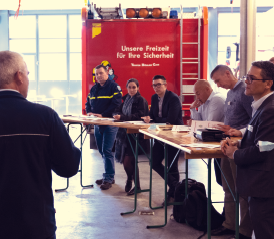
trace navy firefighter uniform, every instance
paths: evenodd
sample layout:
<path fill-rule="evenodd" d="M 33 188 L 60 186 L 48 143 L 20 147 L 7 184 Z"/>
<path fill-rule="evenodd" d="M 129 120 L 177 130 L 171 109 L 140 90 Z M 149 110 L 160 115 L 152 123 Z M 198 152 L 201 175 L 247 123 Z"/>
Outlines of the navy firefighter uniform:
<path fill-rule="evenodd" d="M 116 83 L 108 79 L 102 87 L 98 82 L 91 88 L 90 92 L 87 97 L 86 108 L 86 113 L 91 113 L 100 114 L 104 117 L 112 117 L 112 114 L 117 107 L 121 105 L 122 93 L 120 86 Z M 105 173 L 103 173 L 103 181 L 110 183 L 114 182 L 115 169 L 114 166 L 114 158 L 112 152 L 112 150 L 118 129 L 117 127 L 113 127 L 106 125 L 95 125 L 94 130 L 97 147 L 104 161 Z"/>
<path fill-rule="evenodd" d="M 122 92 L 120 86 L 116 83 L 108 79 L 104 85 L 105 86 L 101 86 L 99 83 L 95 83 L 95 85 L 91 88 L 90 92 L 87 97 L 87 101 L 85 105 L 86 109 L 86 113 L 93 113 L 100 114 L 104 117 L 112 117 L 112 113 L 113 113 L 116 107 L 120 106 L 122 97 Z"/>

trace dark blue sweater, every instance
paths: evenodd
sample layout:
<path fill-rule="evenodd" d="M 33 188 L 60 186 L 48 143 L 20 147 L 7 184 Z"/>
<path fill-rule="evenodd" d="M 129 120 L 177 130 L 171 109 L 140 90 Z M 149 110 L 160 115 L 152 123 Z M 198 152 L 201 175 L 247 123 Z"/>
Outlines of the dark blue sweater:
<path fill-rule="evenodd" d="M 27 101 L 21 94 L 13 91 L 2 91 L 0 94 L 0 199 L 0 239 L 44 239 L 53 235 L 56 229 L 53 197 L 51 185 L 52 181 L 51 169 L 58 175 L 64 177 L 71 177 L 77 173 L 80 159 L 80 150 L 75 147 L 69 136 L 63 123 L 55 111 L 48 107 Z"/>
<path fill-rule="evenodd" d="M 121 105 L 122 93 L 120 86 L 114 82 L 107 80 L 103 87 L 101 85 L 97 83 L 91 88 L 90 92 L 87 97 L 87 101 L 85 105 L 86 107 L 86 113 L 93 113 L 102 114 L 103 117 L 112 117 L 112 113 L 113 113 L 115 109 Z"/>

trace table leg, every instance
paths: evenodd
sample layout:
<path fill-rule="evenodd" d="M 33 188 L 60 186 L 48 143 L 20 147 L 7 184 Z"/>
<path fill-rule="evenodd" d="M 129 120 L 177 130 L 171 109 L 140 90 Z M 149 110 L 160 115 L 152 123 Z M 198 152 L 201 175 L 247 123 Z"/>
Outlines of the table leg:
<path fill-rule="evenodd" d="M 211 237 L 211 166 L 212 158 L 210 158 L 209 157 L 207 166 L 208 168 L 208 191 L 207 208 L 207 229 L 208 239 L 212 238 Z"/>
<path fill-rule="evenodd" d="M 165 212 L 165 221 L 164 225 L 161 226 L 165 226 L 167 223 L 167 205 L 168 207 L 167 202 L 167 183 L 168 179 L 167 175 L 168 161 L 168 149 L 167 144 L 164 144 L 165 162 L 164 172 L 165 178 L 165 200 L 164 204 Z"/>
<path fill-rule="evenodd" d="M 149 207 L 153 210 L 162 208 L 162 206 L 156 207 L 152 207 L 151 201 L 152 199 L 152 172 L 153 156 L 153 141 L 155 140 L 151 139 L 150 140 L 150 160 L 149 158 L 150 162 L 150 182 L 149 186 L 150 184 L 149 189 Z"/>
<path fill-rule="evenodd" d="M 188 196 L 188 159 L 186 159 L 185 166 L 185 198 L 189 197 Z M 186 219 L 185 220 L 186 224 L 189 225 Z"/>
<path fill-rule="evenodd" d="M 119 214 L 123 215 L 130 214 L 135 212 L 136 211 L 137 203 L 137 193 L 144 192 L 150 192 L 149 199 L 149 204 L 151 209 L 156 209 L 161 208 L 163 207 L 158 207 L 152 208 L 151 205 L 151 188 L 152 176 L 151 178 L 152 172 L 152 160 L 151 162 L 152 154 L 152 143 L 151 141 L 150 149 L 151 149 L 150 153 L 150 157 L 147 155 L 143 149 L 139 144 L 139 134 L 136 134 L 136 136 L 132 135 L 131 135 L 135 141 L 136 142 L 135 147 L 135 151 L 132 145 L 128 135 L 127 135 L 129 142 L 131 148 L 134 154 L 135 160 L 135 182 L 137 182 L 137 176 L 138 158 L 138 147 L 140 147 L 148 158 L 149 158 L 150 162 L 150 185 L 149 189 L 137 190 L 136 184 L 135 186 L 135 190 L 134 207 L 133 211 L 122 213 Z"/>
<path fill-rule="evenodd" d="M 83 188 L 89 188 L 94 186 L 93 184 L 89 185 L 83 185 L 82 181 L 83 173 L 82 168 L 83 170 L 82 163 L 82 147 L 85 141 L 87 134 L 87 130 L 85 130 L 87 129 L 83 130 L 83 125 L 81 124 L 80 123 L 81 127 L 81 141 L 80 145 L 81 157 L 80 169 L 77 171 L 80 172 L 80 183 Z M 86 131 L 86 134 L 84 140 L 83 142 L 82 136 L 84 132 L 85 131 Z"/>
<path fill-rule="evenodd" d="M 233 200 L 235 203 L 235 208 L 236 212 L 235 217 L 235 233 L 236 239 L 239 239 L 239 195 L 237 191 L 237 187 L 235 191 L 235 196 L 233 193 L 230 187 L 230 186 L 227 181 L 225 176 L 224 175 L 224 174 L 221 169 L 221 167 L 217 161 L 217 164 L 219 168 L 221 171 L 221 173 L 228 187 L 233 198 Z M 226 202 L 229 203 L 231 202 Z"/>
<path fill-rule="evenodd" d="M 135 184 L 137 181 L 137 175 L 138 159 L 138 150 L 139 138 L 139 134 L 137 134 L 135 140 L 136 141 L 135 148 L 135 153 L 134 151 L 129 138 L 128 139 L 134 153 L 135 161 Z M 141 191 L 143 190 L 137 190 L 137 185 L 136 183 L 134 190 L 135 188 L 135 193 L 134 197 L 135 195 L 134 202 L 134 209 L 131 211 L 123 213 L 119 213 L 122 215 L 130 214 L 135 212 L 137 207 L 137 192 Z"/>
<path fill-rule="evenodd" d="M 69 185 L 69 178 L 67 178 L 67 183 L 65 188 L 61 189 L 55 189 L 55 192 L 66 191 L 64 190 L 68 189 Z"/>
<path fill-rule="evenodd" d="M 67 183 L 65 188 L 61 189 L 55 189 L 55 192 L 66 191 L 64 190 L 68 189 L 69 185 L 69 178 L 67 178 Z M 67 131 L 69 135 L 69 130 L 70 122 L 67 126 Z M 82 130 L 81 128 L 81 132 L 82 134 Z M 82 156 L 82 152 L 81 150 L 81 154 Z"/>
<path fill-rule="evenodd" d="M 188 159 L 186 159 L 185 166 L 185 197 L 187 197 L 188 193 Z"/>
<path fill-rule="evenodd" d="M 236 216 L 235 223 L 236 223 L 235 227 L 235 231 L 236 239 L 239 239 L 239 195 L 237 191 L 237 187 L 236 189 L 236 202 L 235 200 L 236 206 L 235 204 L 236 212 Z"/>
<path fill-rule="evenodd" d="M 165 208 L 165 223 L 163 225 L 147 226 L 147 229 L 163 227 L 166 226 L 167 222 L 167 205 L 168 207 L 167 202 L 167 175 L 168 169 L 167 171 L 168 165 L 168 149 L 167 144 L 164 144 L 164 156 L 165 162 L 164 173 L 165 189 L 164 210 Z"/>
<path fill-rule="evenodd" d="M 81 139 L 80 146 L 81 155 L 80 164 L 81 165 L 79 170 L 77 171 L 80 172 L 80 183 L 83 188 L 86 188 L 93 187 L 93 185 L 88 185 L 84 186 L 82 183 L 82 147 L 84 143 L 85 139 L 87 135 L 87 132 L 84 139 L 84 142 L 82 137 L 83 135 L 83 134 L 86 130 L 85 128 L 83 131 L 83 128 L 82 123 L 77 123 L 77 122 L 75 123 L 69 123 L 67 126 L 67 130 L 69 134 L 69 126 L 72 124 L 79 124 L 80 126 L 80 134 L 74 142 L 75 143 L 79 138 Z M 61 189 L 55 189 L 55 192 L 58 192 L 63 191 L 67 189 L 68 189 L 69 185 L 69 178 L 67 178 L 67 184 L 65 188 Z"/>

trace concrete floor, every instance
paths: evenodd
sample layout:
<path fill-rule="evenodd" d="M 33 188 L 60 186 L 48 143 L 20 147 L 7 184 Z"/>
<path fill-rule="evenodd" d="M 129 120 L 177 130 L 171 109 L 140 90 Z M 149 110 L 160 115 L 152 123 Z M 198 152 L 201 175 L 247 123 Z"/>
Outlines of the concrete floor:
<path fill-rule="evenodd" d="M 168 206 L 168 215 L 167 224 L 164 228 L 146 229 L 146 225 L 160 225 L 164 224 L 164 209 L 153 210 L 155 215 L 139 215 L 139 211 L 149 210 L 149 193 L 147 192 L 138 194 L 137 208 L 134 213 L 127 215 L 121 216 L 120 213 L 130 211 L 134 208 L 134 196 L 127 196 L 124 190 L 126 177 L 122 164 L 116 163 L 115 165 L 116 169 L 115 182 L 111 189 L 103 191 L 95 184 L 95 180 L 102 178 L 102 173 L 104 172 L 102 158 L 98 151 L 89 148 L 89 135 L 83 147 L 83 185 L 94 184 L 93 188 L 83 189 L 80 185 L 80 172 L 69 180 L 69 187 L 66 191 L 58 192 L 54 192 L 55 206 L 56 210 L 57 234 L 57 239 L 103 239 L 107 238 L 122 239 L 155 239 L 171 239 L 176 238 L 195 239 L 203 233 L 183 224 L 178 223 L 170 217 L 173 207 Z M 204 183 L 207 188 L 207 165 L 201 160 L 189 160 L 189 177 Z M 152 206 L 160 206 L 164 198 L 164 182 L 159 175 L 153 171 L 153 185 Z M 149 185 L 149 166 L 148 161 L 144 156 L 140 156 L 140 161 L 146 161 L 139 164 L 140 178 L 141 189 L 146 189 Z M 214 173 L 212 179 L 212 201 L 223 201 L 223 192 L 221 187 L 216 183 Z M 53 173 L 53 189 L 63 188 L 66 184 L 66 180 L 57 176 Z M 184 172 L 185 162 L 182 153 L 179 160 L 179 168 L 180 172 Z M 73 140 L 79 131 L 76 127 L 70 130 Z M 223 203 L 218 203 L 213 206 L 221 213 L 223 207 Z M 227 238 L 227 235 L 222 237 L 211 237 L 214 238 Z M 184 174 L 181 174 L 181 179 L 184 179 Z M 206 234 L 203 238 L 207 238 Z"/>

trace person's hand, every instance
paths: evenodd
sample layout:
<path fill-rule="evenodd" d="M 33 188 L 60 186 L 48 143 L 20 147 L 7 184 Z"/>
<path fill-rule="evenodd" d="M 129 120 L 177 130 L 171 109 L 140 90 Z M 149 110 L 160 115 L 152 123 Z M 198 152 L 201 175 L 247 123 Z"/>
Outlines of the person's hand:
<path fill-rule="evenodd" d="M 145 117 L 141 117 L 144 121 L 146 123 L 150 123 L 150 116 L 143 116 Z"/>
<path fill-rule="evenodd" d="M 238 149 L 237 145 L 237 141 L 233 141 L 228 138 L 227 139 L 228 146 L 227 144 L 226 149 L 226 156 L 232 159 L 234 159 L 234 152 Z"/>
<path fill-rule="evenodd" d="M 221 149 L 224 155 L 226 155 L 226 148 L 227 144 L 228 144 L 226 139 L 224 140 L 222 140 L 221 143 Z"/>
<path fill-rule="evenodd" d="M 87 113 L 88 116 L 90 116 L 94 114 L 90 112 L 91 113 Z"/>
<path fill-rule="evenodd" d="M 238 141 L 233 141 L 228 138 L 225 138 L 227 139 L 221 141 L 221 148 L 222 152 L 226 155 L 226 149 L 229 144 L 229 141 L 227 140 L 230 140 L 230 144 L 231 146 L 235 146 L 238 147 L 239 143 Z"/>
<path fill-rule="evenodd" d="M 115 115 L 112 117 L 116 120 L 120 120 L 120 115 Z"/>
<path fill-rule="evenodd" d="M 189 119 L 188 121 L 187 119 L 187 125 L 190 126 L 191 126 L 192 120 L 193 119 Z"/>
<path fill-rule="evenodd" d="M 97 117 L 102 118 L 102 115 L 100 114 L 92 114 Z"/>
<path fill-rule="evenodd" d="M 191 104 L 190 109 L 196 108 L 200 107 L 203 103 L 199 100 L 197 99 Z"/>
<path fill-rule="evenodd" d="M 221 143 L 221 149 L 224 154 L 228 157 L 232 159 L 234 159 L 234 153 L 238 148 L 238 142 L 236 141 L 232 141 L 232 140 L 228 138 L 227 137 L 225 141 L 224 139 Z"/>
<path fill-rule="evenodd" d="M 225 125 L 217 124 L 217 129 L 218 129 L 222 131 L 224 131 L 225 134 L 227 134 L 227 132 L 232 128 L 228 125 Z"/>
<path fill-rule="evenodd" d="M 234 129 L 230 128 L 232 129 L 228 130 L 226 134 L 230 136 L 242 137 L 240 136 L 242 136 L 242 132 L 239 130 Z"/>

